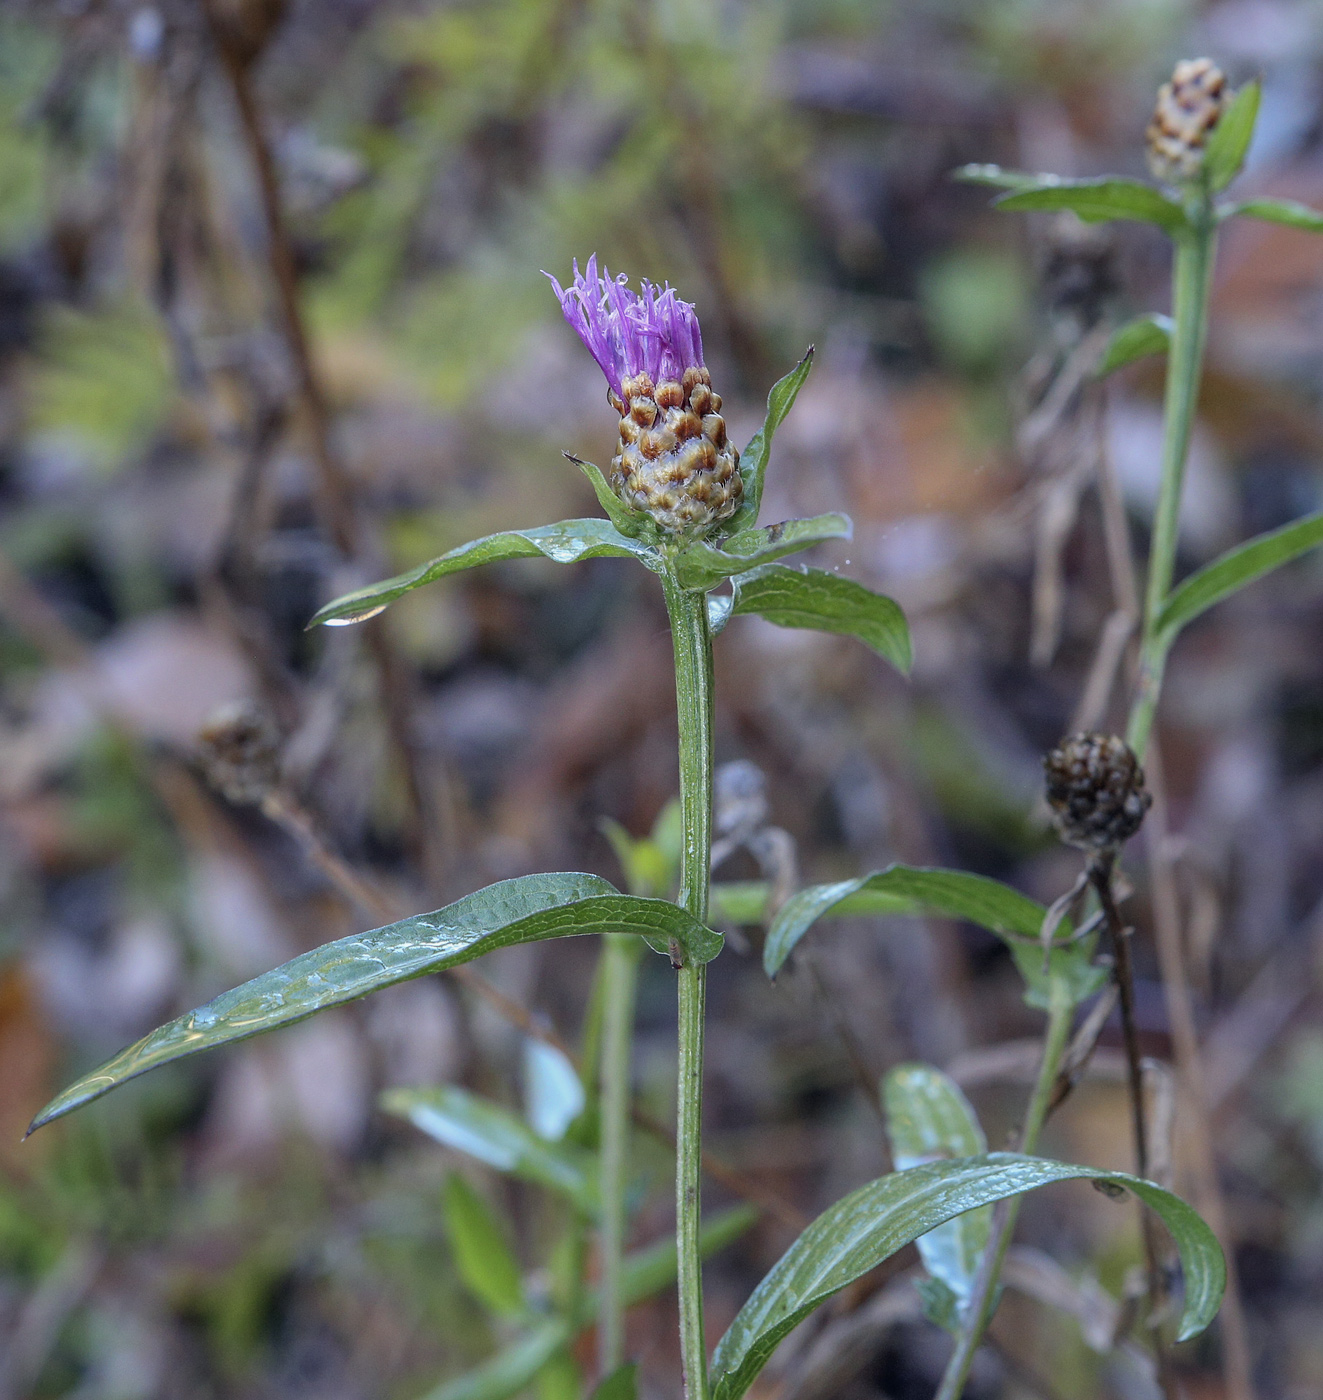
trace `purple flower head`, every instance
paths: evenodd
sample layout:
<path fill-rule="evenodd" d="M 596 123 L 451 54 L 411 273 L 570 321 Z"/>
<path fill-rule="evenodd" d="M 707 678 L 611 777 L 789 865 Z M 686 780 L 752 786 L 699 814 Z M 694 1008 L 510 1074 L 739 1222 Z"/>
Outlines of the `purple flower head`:
<path fill-rule="evenodd" d="M 645 279 L 640 296 L 629 289 L 624 274 L 614 280 L 604 266 L 599 278 L 595 254 L 588 260 L 586 276 L 580 273 L 576 259 L 572 286 L 566 290 L 548 273 L 564 315 L 598 363 L 615 395 L 621 395 L 623 381 L 646 371 L 655 384 L 665 380 L 680 380 L 688 367 L 702 368 L 704 363 L 700 327 L 693 305 L 680 300 L 669 284 L 660 289 Z"/>

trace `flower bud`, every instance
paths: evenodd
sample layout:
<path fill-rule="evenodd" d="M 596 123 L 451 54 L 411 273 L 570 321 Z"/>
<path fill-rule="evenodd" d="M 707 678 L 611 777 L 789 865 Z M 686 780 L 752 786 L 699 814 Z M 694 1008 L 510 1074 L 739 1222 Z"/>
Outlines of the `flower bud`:
<path fill-rule="evenodd" d="M 1176 184 L 1194 180 L 1201 170 L 1208 136 L 1219 121 L 1231 98 L 1224 74 L 1209 58 L 1178 61 L 1171 79 L 1160 88 L 1155 110 L 1146 132 L 1149 166 L 1155 176 L 1165 182 Z"/>
<path fill-rule="evenodd" d="M 1044 757 L 1046 793 L 1056 829 L 1065 843 L 1087 850 L 1115 849 L 1136 834 L 1153 799 L 1144 786 L 1144 774 L 1133 751 L 1118 737 L 1096 733 L 1075 733 Z"/>
<path fill-rule="evenodd" d="M 645 281 L 641 296 L 628 289 L 624 276 L 613 280 L 605 268 L 599 278 L 595 256 L 583 276 L 575 263 L 573 283 L 568 291 L 551 279 L 565 316 L 599 364 L 608 381 L 608 399 L 620 415 L 620 445 L 607 479 L 626 507 L 649 514 L 661 530 L 672 535 L 705 534 L 737 511 L 743 494 L 738 452 L 727 438 L 721 397 L 712 390 L 711 378 L 703 362 L 701 333 L 693 305 L 681 301 L 669 286 L 659 289 Z"/>

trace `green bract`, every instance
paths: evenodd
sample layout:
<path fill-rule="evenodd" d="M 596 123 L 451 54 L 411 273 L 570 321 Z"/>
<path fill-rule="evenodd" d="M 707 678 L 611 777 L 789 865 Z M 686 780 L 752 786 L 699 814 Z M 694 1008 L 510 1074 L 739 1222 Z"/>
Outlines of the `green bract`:
<path fill-rule="evenodd" d="M 1226 187 L 1241 170 L 1255 128 L 1261 95 L 1260 83 L 1251 81 L 1240 88 L 1218 121 L 1207 141 L 1200 173 L 1210 192 L 1217 193 Z"/>
<path fill-rule="evenodd" d="M 769 393 L 764 424 L 750 441 L 740 459 L 740 472 L 743 483 L 743 502 L 729 522 L 731 532 L 738 532 L 756 524 L 761 502 L 773 435 L 788 414 L 811 370 L 815 351 L 811 345 L 802 360 L 785 376 L 775 384 Z"/>

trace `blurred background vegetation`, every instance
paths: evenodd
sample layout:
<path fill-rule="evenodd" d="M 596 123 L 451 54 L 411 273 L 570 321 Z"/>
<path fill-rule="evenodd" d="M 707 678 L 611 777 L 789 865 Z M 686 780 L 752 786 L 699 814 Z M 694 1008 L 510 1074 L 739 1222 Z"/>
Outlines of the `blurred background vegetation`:
<path fill-rule="evenodd" d="M 1178 56 L 1208 51 L 1236 81 L 1262 73 L 1265 104 L 1244 185 L 1323 203 L 1323 9 L 1313 0 L 504 0 L 437 4 L 414 0 L 5 0 L 0 28 L 0 1397 L 416 1397 L 490 1353 L 506 1334 L 467 1285 L 443 1204 L 455 1168 L 502 1218 L 522 1268 L 544 1268 L 557 1208 L 377 1111 L 384 1086 L 459 1083 L 520 1108 L 530 1090 L 529 1038 L 455 983 L 429 978 L 285 1033 L 154 1076 L 20 1146 L 24 1124 L 61 1083 L 161 1020 L 302 949 L 379 921 L 316 857 L 333 851 L 399 909 L 432 908 L 494 879 L 543 868 L 623 873 L 599 819 L 645 834 L 676 788 L 669 640 L 651 580 L 622 563 L 508 565 L 436 584 L 365 627 L 308 635 L 302 625 L 326 598 L 479 534 L 597 510 L 562 448 L 607 461 L 614 429 L 597 370 L 561 321 L 544 277 L 592 254 L 694 299 L 737 442 L 751 435 L 768 385 L 815 342 L 818 367 L 777 440 L 764 518 L 847 509 L 856 535 L 822 559 L 897 597 L 915 629 L 912 682 L 850 642 L 739 619 L 718 643 L 718 756 L 765 772 L 768 821 L 791 833 L 803 878 L 834 879 L 899 859 L 974 868 L 1051 900 L 1075 874 L 1039 807 L 1039 755 L 1070 726 L 1111 601 L 1094 465 L 1106 451 L 1141 546 L 1156 489 L 1161 365 L 1145 361 L 1081 406 L 1044 406 L 1090 330 L 1163 303 L 1166 249 L 1157 233 L 1005 218 L 948 173 L 969 159 L 1077 174 L 1142 172 L 1142 133 L 1157 86 Z M 1323 1046 L 1319 991 L 1323 919 L 1323 569 L 1307 560 L 1226 605 L 1192 630 L 1173 663 L 1161 732 L 1218 1163 L 1262 1396 L 1323 1393 Z M 876 1082 L 915 1056 L 948 1066 L 1001 1144 L 1019 1112 L 1032 1014 L 999 944 L 967 928 L 864 918 L 823 927 L 775 987 L 765 982 L 747 929 L 714 968 L 708 1115 L 713 1150 L 749 1188 L 783 1203 L 709 1265 L 712 1338 L 806 1216 L 887 1167 Z M 1182 544 L 1182 568 L 1323 503 L 1323 242 L 1262 223 L 1226 235 Z M 972 1395 L 1144 1395 L 1079 1318 L 1010 1289 Z M 1026 1205 L 1024 1267 L 1057 1259 L 1059 1300 L 1121 1296 L 1140 1252 L 1131 1214 L 1074 1191 Z M 220 704 L 255 702 L 280 732 L 285 821 L 214 792 L 197 762 L 196 733 Z M 834 1396 L 928 1396 L 946 1343 L 912 1308 L 866 1327 Z M 481 971 L 560 1036 L 580 1037 L 594 952 L 574 941 L 499 954 Z M 1129 1144 L 1114 1026 L 1096 1070 L 1048 1133 L 1048 1154 L 1125 1168 Z M 636 1081 L 649 1113 L 670 1115 L 674 1016 L 665 961 L 644 962 Z M 675 1395 L 674 1304 L 663 1295 L 631 1318 L 648 1395 Z M 1134 872 L 1145 1050 L 1171 1058 L 1142 872 Z M 665 1150 L 640 1133 L 639 1246 L 670 1229 Z M 1217 1332 L 1179 1358 L 1189 1396 L 1223 1395 Z M 793 1350 L 758 1394 L 811 1395 Z M 849 1291 L 813 1327 L 847 1324 L 885 1281 Z M 1172 1180 L 1189 1193 L 1192 1170 L 1179 1111 L 1170 1134 Z M 739 850 L 721 876 L 759 873 Z"/>

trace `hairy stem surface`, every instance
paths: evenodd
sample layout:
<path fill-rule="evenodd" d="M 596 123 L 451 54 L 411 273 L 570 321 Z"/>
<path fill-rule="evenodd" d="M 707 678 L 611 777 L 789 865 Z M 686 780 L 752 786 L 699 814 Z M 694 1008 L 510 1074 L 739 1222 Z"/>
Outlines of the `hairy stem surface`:
<path fill-rule="evenodd" d="M 600 1245 L 601 1308 L 598 1327 L 599 1369 L 604 1377 L 616 1369 L 624 1360 L 624 1302 L 622 1294 L 622 1271 L 627 1225 L 626 1207 L 631 1109 L 631 1061 L 638 959 L 643 944 L 638 939 L 626 934 L 607 934 L 603 954 L 603 1025 L 601 1055 L 601 1141 L 600 1164 L 602 1210 Z"/>
<path fill-rule="evenodd" d="M 979 1345 L 992 1316 L 999 1278 L 1018 1214 L 1020 1198 L 1014 1197 L 1000 1201 L 994 1209 L 991 1233 L 983 1253 L 955 1349 L 944 1374 L 935 1400 L 958 1400 L 966 1382 Z M 1042 1057 L 1035 1086 L 1028 1106 L 1017 1150 L 1032 1155 L 1051 1105 L 1063 1057 L 1068 1043 L 1075 1003 L 1063 983 L 1055 978 L 1051 985 L 1051 997 Z"/>
<path fill-rule="evenodd" d="M 711 637 L 704 594 L 684 591 L 670 578 L 663 579 L 674 644 L 679 740 L 680 795 L 683 829 L 679 903 L 697 920 L 706 923 L 711 861 L 713 746 L 713 669 Z M 682 964 L 678 966 L 678 1045 L 676 1214 L 680 1337 L 687 1395 L 690 1400 L 707 1400 L 708 1391 L 700 1251 L 702 1083 L 706 968 Z"/>

